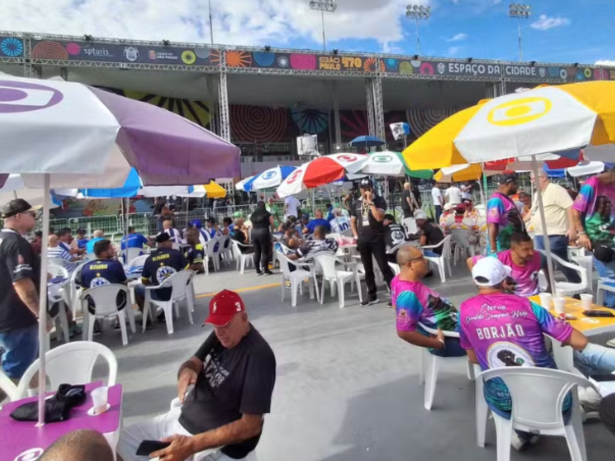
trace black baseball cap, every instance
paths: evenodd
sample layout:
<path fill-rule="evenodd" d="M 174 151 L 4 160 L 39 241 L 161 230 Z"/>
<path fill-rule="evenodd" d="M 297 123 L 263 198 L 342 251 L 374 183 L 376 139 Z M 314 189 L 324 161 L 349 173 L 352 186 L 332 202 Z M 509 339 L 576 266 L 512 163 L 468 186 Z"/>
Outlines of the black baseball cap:
<path fill-rule="evenodd" d="M 170 240 L 170 236 L 165 232 L 164 232 L 155 237 L 155 241 L 158 243 L 162 243 Z"/>
<path fill-rule="evenodd" d="M 373 184 L 372 180 L 368 178 L 365 178 L 360 181 L 360 188 L 373 188 Z"/>
<path fill-rule="evenodd" d="M 385 214 L 383 219 L 386 220 L 393 221 L 393 222 L 395 221 L 395 217 L 391 214 Z"/>
<path fill-rule="evenodd" d="M 503 173 L 499 175 L 498 175 L 496 180 L 499 185 L 504 185 L 510 183 L 516 183 L 518 180 L 518 176 L 517 174 L 513 172 L 508 172 L 510 173 Z"/>
<path fill-rule="evenodd" d="M 39 206 L 33 207 L 28 202 L 23 199 L 14 199 L 9 202 L 3 207 L 2 212 L 2 218 L 8 218 L 14 216 L 21 213 L 38 211 L 43 207 Z"/>

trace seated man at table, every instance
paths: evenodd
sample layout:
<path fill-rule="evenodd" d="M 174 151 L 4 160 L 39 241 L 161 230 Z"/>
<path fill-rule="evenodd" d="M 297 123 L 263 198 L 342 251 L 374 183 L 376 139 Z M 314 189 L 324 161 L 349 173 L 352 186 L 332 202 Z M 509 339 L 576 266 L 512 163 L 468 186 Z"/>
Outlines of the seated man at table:
<path fill-rule="evenodd" d="M 197 273 L 204 273 L 204 263 L 205 251 L 203 246 L 200 242 L 198 229 L 193 228 L 188 230 L 186 235 L 188 247 L 185 248 L 184 255 L 188 262 L 189 268 Z"/>
<path fill-rule="evenodd" d="M 224 217 L 226 218 L 223 218 L 223 226 L 220 232 L 224 235 L 230 235 L 233 231 L 234 226 L 232 218 L 228 217 Z"/>
<path fill-rule="evenodd" d="M 310 220 L 305 226 L 303 230 L 303 234 L 309 235 L 314 234 L 315 230 L 317 226 L 323 226 L 327 233 L 331 232 L 331 226 L 329 222 L 324 218 L 322 210 L 316 210 L 315 214 L 315 218 Z"/>
<path fill-rule="evenodd" d="M 427 219 L 426 213 L 422 210 L 417 210 L 414 215 L 418 229 L 418 235 L 420 246 L 426 246 L 439 245 L 445 237 L 441 229 L 432 221 Z M 442 246 L 428 250 L 424 250 L 423 255 L 430 257 L 438 257 L 442 255 L 443 250 L 443 246 Z"/>
<path fill-rule="evenodd" d="M 94 254 L 94 246 L 96 242 L 102 240 L 104 237 L 104 232 L 101 230 L 95 230 L 93 233 L 93 238 L 89 240 L 86 244 L 86 253 L 90 254 Z"/>
<path fill-rule="evenodd" d="M 463 302 L 460 307 L 460 334 L 461 346 L 466 349 L 471 362 L 480 364 L 482 370 L 510 366 L 530 366 L 556 369 L 556 365 L 545 344 L 544 335 L 547 334 L 563 345 L 570 345 L 574 350 L 574 366 L 587 376 L 594 374 L 611 374 L 615 369 L 615 351 L 590 343 L 584 335 L 565 322 L 557 319 L 539 305 L 525 298 L 506 292 L 506 279 L 511 273 L 510 267 L 505 266 L 496 258 L 488 257 L 477 261 L 472 270 L 472 278 L 479 290 L 479 294 Z M 500 416 L 510 418 L 512 402 L 507 388 L 500 379 L 493 379 L 485 384 L 485 398 L 490 408 Z M 531 439 L 531 434 L 513 434 L 513 446 L 518 450 Z M 564 411 L 571 406 L 571 400 L 566 398 Z"/>
<path fill-rule="evenodd" d="M 165 234 L 169 235 L 171 243 L 180 244 L 182 241 L 181 233 L 177 229 L 173 228 L 173 221 L 170 219 L 165 219 L 162 223 L 163 229 L 159 235 Z"/>
<path fill-rule="evenodd" d="M 59 246 L 66 250 L 70 255 L 75 256 L 79 256 L 85 253 L 85 249 L 81 249 L 72 245 L 74 239 L 72 236 L 72 232 L 70 228 L 64 228 L 56 232 L 59 240 Z"/>
<path fill-rule="evenodd" d="M 60 438 L 47 448 L 37 461 L 114 461 L 113 451 L 103 435 L 97 431 L 84 429 L 70 432 Z"/>
<path fill-rule="evenodd" d="M 121 239 L 121 250 L 124 251 L 130 248 L 134 248 L 143 249 L 146 245 L 151 247 L 153 244 L 152 240 L 145 236 L 136 232 L 135 228 L 131 225 L 128 229 L 128 235 Z M 129 261 L 125 261 L 128 263 Z"/>
<path fill-rule="evenodd" d="M 215 219 L 215 218 L 211 217 L 206 220 L 206 225 L 205 232 L 207 232 L 211 238 L 219 237 L 222 234 L 219 228 Z"/>
<path fill-rule="evenodd" d="M 326 255 L 335 256 L 338 249 L 338 244 L 335 239 L 326 237 L 327 232 L 325 226 L 317 226 L 314 231 L 313 239 L 304 241 L 297 250 L 296 253 L 288 255 L 289 260 L 296 260 L 300 259 L 306 262 L 312 260 L 317 256 L 322 255 Z"/>
<path fill-rule="evenodd" d="M 383 222 L 385 229 L 385 242 L 387 253 L 387 259 L 393 263 L 397 263 L 396 254 L 397 256 L 397 250 L 393 253 L 389 253 L 390 250 L 406 241 L 406 234 L 402 226 L 396 223 L 394 215 L 389 214 L 385 214 Z"/>
<path fill-rule="evenodd" d="M 77 263 L 82 259 L 78 256 L 74 256 L 69 253 L 60 243 L 58 236 L 54 234 L 50 234 L 48 238 L 48 248 L 47 252 L 48 258 L 62 261 L 62 266 L 68 271 L 69 275 L 73 272 L 78 265 Z"/>
<path fill-rule="evenodd" d="M 391 284 L 391 295 L 392 305 L 396 308 L 397 318 L 397 333 L 400 338 L 407 342 L 416 346 L 428 348 L 429 352 L 435 355 L 443 357 L 458 357 L 466 355 L 457 338 L 445 337 L 443 331 L 458 332 L 457 310 L 451 303 L 423 284 L 421 280 L 429 273 L 429 264 L 419 249 L 412 246 L 402 246 L 397 253 L 397 262 L 400 268 L 400 274 L 394 278 Z M 419 324 L 438 331 L 437 337 L 430 335 L 423 330 Z"/>
<path fill-rule="evenodd" d="M 546 259 L 540 252 L 534 250 L 534 244 L 532 239 L 527 233 L 522 232 L 512 234 L 510 238 L 511 249 L 498 252 L 487 257 L 495 257 L 505 265 L 512 269 L 511 276 L 508 281 L 508 289 L 519 296 L 526 297 L 530 297 L 539 294 L 540 290 L 538 276 L 539 271 L 543 270 L 549 284 L 546 291 L 551 292 Z M 484 256 L 476 256 L 468 258 L 467 263 L 470 270 Z"/>
<path fill-rule="evenodd" d="M 207 450 L 214 451 L 203 460 L 227 461 L 245 459 L 256 448 L 262 433 L 264 415 L 270 412 L 271 400 L 276 378 L 276 362 L 274 354 L 267 342 L 249 321 L 243 300 L 236 292 L 224 290 L 214 296 L 209 303 L 209 315 L 205 322 L 215 328 L 192 358 L 180 366 L 178 374 L 178 394 L 181 405 L 162 415 L 147 419 L 126 428 L 121 433 L 117 449 L 119 460 L 128 461 L 143 459 L 135 456 L 136 449 L 143 440 L 161 440 L 172 443 L 169 447 L 150 454 L 150 458 L 185 460 L 197 453 Z M 189 385 L 194 385 L 194 389 L 187 394 Z"/>
<path fill-rule="evenodd" d="M 236 241 L 241 244 L 239 248 L 242 254 L 249 254 L 254 252 L 254 248 L 250 246 L 243 246 L 246 245 L 250 245 L 250 235 L 249 230 L 244 223 L 244 219 L 240 217 L 236 219 L 233 231 L 231 234 L 231 239 Z"/>
<path fill-rule="evenodd" d="M 176 273 L 187 268 L 188 264 L 185 257 L 179 250 L 173 249 L 173 243 L 167 233 L 163 232 L 156 237 L 157 249 L 152 252 L 144 263 L 142 275 L 142 285 L 135 286 L 135 298 L 142 313 L 143 311 L 146 290 L 145 287 L 149 285 L 157 286 Z M 172 288 L 162 288 L 151 291 L 151 299 L 161 301 L 167 301 L 171 298 Z M 164 312 L 157 319 L 164 320 Z M 148 318 L 148 325 L 151 319 Z"/>
<path fill-rule="evenodd" d="M 76 232 L 76 238 L 72 241 L 71 246 L 78 249 L 86 251 L 86 246 L 89 240 L 86 237 L 86 233 L 85 229 L 81 228 L 79 228 Z"/>

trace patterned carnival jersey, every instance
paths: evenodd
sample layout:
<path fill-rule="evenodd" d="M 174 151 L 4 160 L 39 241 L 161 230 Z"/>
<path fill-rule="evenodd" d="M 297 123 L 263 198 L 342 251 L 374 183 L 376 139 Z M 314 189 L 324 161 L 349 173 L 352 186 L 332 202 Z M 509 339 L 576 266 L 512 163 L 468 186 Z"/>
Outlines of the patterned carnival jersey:
<path fill-rule="evenodd" d="M 510 238 L 513 233 L 523 231 L 525 228 L 521 215 L 513 201 L 502 193 L 495 192 L 487 203 L 487 224 L 497 224 L 499 227 L 497 241 L 497 251 L 510 249 Z"/>
<path fill-rule="evenodd" d="M 507 250 L 488 256 L 491 257 L 496 257 L 505 265 L 511 267 L 512 271 L 511 276 L 516 285 L 515 290 L 515 294 L 522 297 L 528 297 L 536 295 L 539 293 L 538 273 L 545 265 L 543 258 L 540 252 L 535 252 L 532 259 L 523 267 L 515 265 L 512 259 L 511 250 Z M 474 256 L 472 259 L 474 264 L 484 257 L 482 256 Z"/>

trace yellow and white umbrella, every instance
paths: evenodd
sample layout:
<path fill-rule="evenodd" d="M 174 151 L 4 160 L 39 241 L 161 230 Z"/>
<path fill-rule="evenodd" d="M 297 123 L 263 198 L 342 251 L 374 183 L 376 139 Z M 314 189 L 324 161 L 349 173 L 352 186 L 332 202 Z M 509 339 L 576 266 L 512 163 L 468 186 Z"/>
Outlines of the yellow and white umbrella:
<path fill-rule="evenodd" d="M 459 112 L 434 127 L 404 151 L 404 157 L 410 169 L 422 169 L 439 168 L 465 163 L 477 163 L 572 150 L 581 148 L 615 143 L 615 82 L 597 81 L 549 87 L 545 86 L 531 90 L 482 101 L 477 105 Z"/>

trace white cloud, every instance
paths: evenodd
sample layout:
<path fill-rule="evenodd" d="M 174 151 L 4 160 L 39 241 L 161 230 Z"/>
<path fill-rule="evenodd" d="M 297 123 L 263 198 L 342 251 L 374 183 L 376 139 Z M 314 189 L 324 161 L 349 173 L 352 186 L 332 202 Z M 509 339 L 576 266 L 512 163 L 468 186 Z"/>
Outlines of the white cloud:
<path fill-rule="evenodd" d="M 540 15 L 539 19 L 531 24 L 531 27 L 537 30 L 545 31 L 554 28 L 569 25 L 571 21 L 569 19 L 561 17 L 550 17 L 546 15 Z"/>
<path fill-rule="evenodd" d="M 172 41 L 209 42 L 208 0 L 47 0 L 0 0 L 0 30 L 10 30 L 77 35 L 89 34 L 93 36 L 151 40 L 167 39 Z M 321 17 L 319 12 L 310 10 L 308 0 L 226 0 L 213 3 L 214 31 L 216 43 L 240 45 L 282 45 L 294 39 L 307 38 L 321 42 Z M 354 39 L 374 39 L 382 43 L 402 41 L 407 0 L 338 0 L 338 10 L 333 14 L 325 13 L 327 40 Z M 429 4 L 431 0 L 419 0 L 414 3 Z"/>
<path fill-rule="evenodd" d="M 606 66 L 615 67 L 615 60 L 599 60 L 595 62 L 595 65 Z"/>
<path fill-rule="evenodd" d="M 464 33 L 459 33 L 451 37 L 446 40 L 448 42 L 455 42 L 462 41 L 468 38 L 468 34 Z"/>

